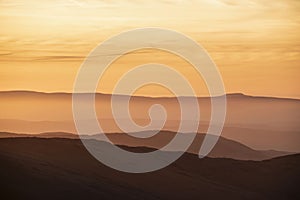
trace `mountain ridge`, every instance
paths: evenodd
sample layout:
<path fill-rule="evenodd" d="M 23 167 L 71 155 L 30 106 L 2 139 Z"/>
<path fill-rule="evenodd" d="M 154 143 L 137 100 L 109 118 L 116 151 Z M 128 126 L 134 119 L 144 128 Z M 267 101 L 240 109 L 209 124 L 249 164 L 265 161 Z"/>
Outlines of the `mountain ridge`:
<path fill-rule="evenodd" d="M 139 98 L 159 99 L 186 98 L 190 98 L 193 96 L 177 96 L 179 97 L 171 96 L 152 96 L 136 95 L 132 95 L 132 96 L 124 94 L 118 94 L 102 93 L 98 92 L 94 93 L 83 92 L 83 93 L 60 92 L 43 92 L 39 91 L 21 90 L 9 90 L 7 91 L 0 91 L 0 94 L 14 94 L 12 93 L 19 94 L 25 93 L 30 94 L 50 95 L 71 95 L 75 94 L 84 95 L 91 94 L 107 96 L 118 96 L 122 97 L 123 96 L 127 96 Z M 254 95 L 250 95 L 238 92 L 233 92 L 235 93 L 225 93 L 226 97 L 242 97 L 261 98 L 279 99 L 288 100 L 296 100 L 300 101 L 300 99 L 296 98 L 286 97 L 266 96 Z M 220 97 L 225 95 L 218 95 L 213 97 L 207 96 L 196 96 L 196 98 L 215 98 Z"/>
<path fill-rule="evenodd" d="M 208 156 L 214 158 L 230 158 L 240 160 L 265 160 L 286 155 L 293 154 L 295 153 L 289 152 L 270 150 L 256 150 L 249 147 L 239 142 L 221 137 L 220 137 L 216 145 L 213 149 Z M 130 147 L 144 147 L 157 149 L 161 148 L 167 144 L 175 137 L 176 133 L 168 131 L 161 131 L 156 135 L 149 138 L 136 138 L 128 135 L 124 133 L 111 133 L 106 135 L 107 137 L 113 144 L 118 145 Z M 76 139 L 94 139 L 100 141 L 105 141 L 104 134 L 85 135 L 81 135 L 80 138 L 77 134 L 62 132 L 47 132 L 33 135 L 31 134 L 20 134 L 4 132 L 0 132 L 0 138 L 44 138 L 49 139 L 53 138 Z M 198 133 L 195 138 L 193 142 L 188 149 L 187 152 L 194 154 L 198 154 L 201 145 L 206 134 Z M 179 147 L 175 147 L 172 151 L 179 151 L 175 148 L 181 149 Z M 182 134 L 189 134 L 187 133 L 179 133 Z M 140 134 L 138 133 L 132 133 L 135 134 Z"/>

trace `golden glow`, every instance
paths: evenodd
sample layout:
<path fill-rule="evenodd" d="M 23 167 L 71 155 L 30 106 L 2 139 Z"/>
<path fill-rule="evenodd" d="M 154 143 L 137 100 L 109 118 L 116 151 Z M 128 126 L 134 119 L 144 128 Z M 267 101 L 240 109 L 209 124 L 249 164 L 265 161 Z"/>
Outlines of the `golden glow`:
<path fill-rule="evenodd" d="M 0 90 L 30 90 L 50 92 L 58 91 L 65 92 L 71 92 L 77 71 L 85 57 L 97 44 L 115 34 L 127 29 L 151 26 L 174 29 L 193 38 L 206 48 L 218 66 L 223 78 L 227 93 L 240 92 L 255 95 L 276 96 L 300 98 L 299 66 L 300 60 L 299 19 L 300 3 L 296 0 L 280 0 L 276 1 L 256 0 L 213 0 L 183 1 L 146 1 L 142 2 L 132 1 L 70 0 L 47 0 L 43 1 L 33 0 L 6 0 L 0 2 Z M 115 79 L 127 69 L 143 62 L 163 62 L 183 72 L 192 83 L 198 95 L 208 95 L 200 77 L 194 74 L 193 69 L 174 55 L 152 51 L 147 54 L 130 54 L 118 60 L 99 86 L 99 92 L 110 93 Z M 169 95 L 168 90 L 146 87 L 138 91 L 138 95 L 164 96 Z"/>

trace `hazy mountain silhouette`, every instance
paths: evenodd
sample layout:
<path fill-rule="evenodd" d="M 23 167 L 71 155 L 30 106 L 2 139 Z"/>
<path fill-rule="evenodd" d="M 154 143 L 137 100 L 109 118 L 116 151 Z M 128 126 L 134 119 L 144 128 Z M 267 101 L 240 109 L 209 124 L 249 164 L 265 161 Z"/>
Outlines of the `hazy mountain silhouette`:
<path fill-rule="evenodd" d="M 229 94 L 227 97 L 227 115 L 224 128 L 222 134 L 223 137 L 237 141 L 255 149 L 265 150 L 272 149 L 282 151 L 300 152 L 300 147 L 298 143 L 300 140 L 300 100 L 296 99 L 289 99 L 266 97 L 254 97 L 241 94 Z M 47 93 L 20 91 L 13 91 L 9 92 L 0 92 L 0 127 L 2 132 L 27 133 L 56 132 L 67 132 L 76 133 L 75 127 L 72 114 L 72 94 L 68 93 Z M 160 104 L 164 106 L 168 114 L 168 117 L 163 130 L 177 131 L 180 123 L 180 111 L 178 102 L 176 98 L 168 97 L 155 98 L 145 97 L 132 97 L 130 103 L 130 111 L 133 119 L 140 125 L 145 125 L 149 123 L 148 109 L 154 104 Z M 101 126 L 105 133 L 110 133 L 121 132 L 113 119 L 111 108 L 111 95 L 105 94 L 96 94 L 96 109 Z M 207 132 L 208 123 L 210 120 L 210 98 L 204 97 L 199 97 L 198 100 L 200 107 L 201 117 L 198 132 L 203 133 Z M 117 98 L 120 105 L 124 104 L 124 96 L 120 95 Z M 181 97 L 184 101 L 188 101 L 189 97 Z M 90 123 L 88 118 L 85 123 Z"/>

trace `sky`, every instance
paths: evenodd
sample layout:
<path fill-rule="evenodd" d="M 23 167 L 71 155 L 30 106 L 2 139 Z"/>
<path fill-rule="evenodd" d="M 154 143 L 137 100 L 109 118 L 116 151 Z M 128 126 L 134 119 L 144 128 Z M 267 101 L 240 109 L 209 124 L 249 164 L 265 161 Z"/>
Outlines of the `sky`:
<path fill-rule="evenodd" d="M 300 0 L 224 0 L 148 1 L 69 0 L 0 0 L 0 91 L 17 90 L 29 90 L 45 92 L 72 92 L 76 75 L 82 63 L 91 50 L 103 41 L 121 32 L 135 28 L 152 27 L 158 27 L 170 29 L 180 32 L 194 39 L 206 49 L 218 67 L 223 79 L 225 88 L 227 93 L 244 93 L 249 95 L 300 98 L 300 32 Z M 201 76 L 197 74 L 191 65 L 181 58 L 166 52 L 155 50 L 141 50 L 125 55 L 113 63 L 98 85 L 98 92 L 111 93 L 115 83 L 122 74 L 140 64 L 151 62 L 162 63 L 173 67 L 185 75 L 199 96 L 207 96 L 207 90 Z M 167 96 L 171 95 L 167 89 L 156 86 L 150 85 L 137 90 L 135 95 L 154 96 Z"/>

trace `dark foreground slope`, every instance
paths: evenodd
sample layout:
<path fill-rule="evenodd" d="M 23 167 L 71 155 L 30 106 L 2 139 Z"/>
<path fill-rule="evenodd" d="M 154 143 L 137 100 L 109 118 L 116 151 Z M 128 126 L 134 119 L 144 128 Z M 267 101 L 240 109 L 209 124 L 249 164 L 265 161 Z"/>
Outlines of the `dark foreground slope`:
<path fill-rule="evenodd" d="M 79 140 L 63 139 L 19 138 L 0 139 L 0 160 L 1 166 L 0 173 L 1 187 L 0 199 L 119 199 L 236 199 L 300 199 L 298 188 L 300 184 L 300 155 L 293 155 L 259 162 L 253 161 L 240 161 L 229 159 L 211 158 L 199 159 L 196 155 L 186 154 L 174 163 L 166 168 L 155 172 L 143 174 L 129 174 L 116 171 L 105 166 L 93 158 L 84 148 Z M 130 148 L 135 151 L 146 151 L 142 148 Z"/>

